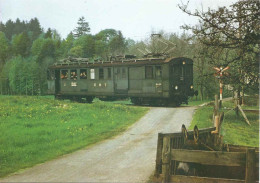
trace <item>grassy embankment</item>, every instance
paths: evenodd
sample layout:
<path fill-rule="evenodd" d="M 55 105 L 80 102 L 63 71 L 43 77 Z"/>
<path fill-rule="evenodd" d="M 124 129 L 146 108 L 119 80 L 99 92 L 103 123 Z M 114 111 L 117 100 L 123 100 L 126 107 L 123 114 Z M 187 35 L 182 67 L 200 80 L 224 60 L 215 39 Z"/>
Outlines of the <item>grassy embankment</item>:
<path fill-rule="evenodd" d="M 97 101 L 92 104 L 82 104 L 65 101 L 58 101 L 53 99 L 53 97 L 35 97 L 13 96 L 0 96 L 0 178 L 20 169 L 26 168 L 76 150 L 118 134 L 126 129 L 147 112 L 148 108 L 130 106 L 106 102 Z"/>
<path fill-rule="evenodd" d="M 223 123 L 221 129 L 221 133 L 224 137 L 224 142 L 229 144 L 249 146 L 255 146 L 259 147 L 259 114 L 249 112 L 245 112 L 247 117 L 251 124 L 251 127 L 246 123 L 241 113 L 237 117 L 234 110 L 230 110 L 230 108 L 234 108 L 234 104 L 233 101 L 229 101 L 223 103 L 222 111 L 224 111 L 225 115 Z M 209 106 L 200 107 L 195 113 L 191 124 L 189 129 L 193 129 L 196 124 L 200 130 L 202 128 L 212 127 L 213 125 L 212 123 L 213 105 L 207 105 Z M 258 97 L 246 97 L 245 100 L 246 105 L 242 106 L 243 109 L 259 109 L 259 104 L 257 104 Z"/>

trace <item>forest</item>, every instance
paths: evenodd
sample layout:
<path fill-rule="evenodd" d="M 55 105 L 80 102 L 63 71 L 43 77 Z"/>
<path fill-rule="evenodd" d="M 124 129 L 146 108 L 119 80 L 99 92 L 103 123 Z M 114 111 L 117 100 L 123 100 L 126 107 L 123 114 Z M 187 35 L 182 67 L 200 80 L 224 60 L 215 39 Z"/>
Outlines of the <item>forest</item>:
<path fill-rule="evenodd" d="M 239 1 L 228 7 L 220 7 L 216 10 L 212 9 L 203 12 L 198 10 L 190 11 L 188 4 L 179 4 L 179 7 L 183 12 L 192 16 L 198 17 L 199 21 L 196 26 L 183 25 L 183 34 L 160 31 L 151 33 L 161 34 L 164 39 L 173 43 L 177 46 L 168 53 L 173 57 L 188 57 L 194 60 L 194 87 L 199 91 L 199 99 L 211 99 L 218 93 L 219 87 L 219 81 L 214 75 L 215 72 L 213 67 L 230 67 L 228 75 L 223 79 L 225 87 L 224 93 L 228 89 L 234 91 L 243 91 L 243 93 L 258 93 L 259 89 L 259 81 L 258 77 L 259 71 L 259 15 L 260 5 L 259 1 L 252 0 L 248 1 Z M 78 57 L 89 58 L 90 61 L 95 62 L 101 60 L 107 60 L 109 56 L 132 54 L 142 58 L 142 54 L 139 50 L 149 50 L 152 52 L 160 52 L 164 45 L 160 44 L 149 37 L 141 41 L 136 41 L 130 38 L 125 38 L 121 31 L 112 28 L 102 30 L 96 34 L 91 34 L 89 25 L 85 17 L 80 17 L 77 23 L 77 27 L 68 34 L 66 38 L 62 38 L 56 29 L 49 28 L 46 30 L 42 27 L 38 19 L 34 18 L 28 21 L 19 19 L 0 22 L 0 90 L 1 94 L 17 95 L 45 95 L 47 87 L 47 67 L 61 59 L 69 57 Z"/>

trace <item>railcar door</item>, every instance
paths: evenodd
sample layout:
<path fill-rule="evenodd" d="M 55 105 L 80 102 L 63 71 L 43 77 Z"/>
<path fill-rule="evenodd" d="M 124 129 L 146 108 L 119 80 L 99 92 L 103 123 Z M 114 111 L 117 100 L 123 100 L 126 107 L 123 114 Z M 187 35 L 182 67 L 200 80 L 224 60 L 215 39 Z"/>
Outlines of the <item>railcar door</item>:
<path fill-rule="evenodd" d="M 120 94 L 124 94 L 128 92 L 128 68 L 126 67 L 115 67 L 114 70 L 114 81 L 115 93 Z"/>
<path fill-rule="evenodd" d="M 60 87 L 61 89 L 60 82 L 60 76 L 61 78 L 60 74 L 60 70 L 55 70 L 55 94 L 59 94 L 60 92 Z"/>
<path fill-rule="evenodd" d="M 180 60 L 172 65 L 172 79 L 171 88 L 173 92 L 173 93 L 177 94 L 188 95 L 188 93 L 189 93 L 193 83 L 193 68 L 192 61 L 191 61 L 187 59 L 183 60 Z"/>
<path fill-rule="evenodd" d="M 169 75 L 171 79 L 170 80 L 170 90 L 172 95 L 178 95 L 183 94 L 182 92 L 182 88 L 184 79 L 183 74 L 183 67 L 180 63 L 175 61 L 171 66 L 169 69 L 170 69 L 170 75 Z"/>

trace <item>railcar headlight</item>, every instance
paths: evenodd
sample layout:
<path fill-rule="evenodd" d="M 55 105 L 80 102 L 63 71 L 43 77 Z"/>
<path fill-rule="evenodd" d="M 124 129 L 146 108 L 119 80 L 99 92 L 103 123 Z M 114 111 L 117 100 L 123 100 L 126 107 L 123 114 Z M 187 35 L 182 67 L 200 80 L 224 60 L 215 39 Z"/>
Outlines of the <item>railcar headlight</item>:
<path fill-rule="evenodd" d="M 193 85 L 192 86 L 191 84 L 190 89 L 193 89 Z"/>
<path fill-rule="evenodd" d="M 176 90 L 178 90 L 178 86 L 176 84 L 175 89 Z"/>

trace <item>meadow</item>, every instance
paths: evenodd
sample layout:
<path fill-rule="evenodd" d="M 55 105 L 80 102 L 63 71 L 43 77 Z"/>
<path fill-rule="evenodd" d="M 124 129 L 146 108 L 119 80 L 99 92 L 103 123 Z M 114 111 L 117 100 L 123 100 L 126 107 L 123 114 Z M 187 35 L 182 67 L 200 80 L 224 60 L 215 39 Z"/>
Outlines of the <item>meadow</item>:
<path fill-rule="evenodd" d="M 109 102 L 96 101 L 92 104 L 83 104 L 66 101 L 62 101 L 56 100 L 52 97 L 6 96 L 0 96 L 0 178 L 20 169 L 30 167 L 36 164 L 44 162 L 85 147 L 116 135 L 127 129 L 132 124 L 144 115 L 148 110 L 148 108 L 142 107 L 138 107 Z"/>
<path fill-rule="evenodd" d="M 234 110 L 231 110 L 234 108 L 234 104 L 231 100 L 226 102 L 224 102 L 221 111 L 223 111 L 225 115 L 221 128 L 221 134 L 223 137 L 224 143 L 236 145 L 259 147 L 259 114 L 249 112 L 245 112 L 246 115 L 251 124 L 251 127 L 246 123 L 241 113 L 237 116 Z M 209 105 L 198 108 L 194 114 L 193 119 L 189 128 L 191 130 L 197 125 L 199 129 L 204 128 L 213 127 L 212 117 L 213 113 L 213 104 L 209 104 Z M 259 104 L 257 103 L 258 97 L 245 97 L 246 102 L 244 106 L 241 107 L 244 109 L 259 109 Z"/>

